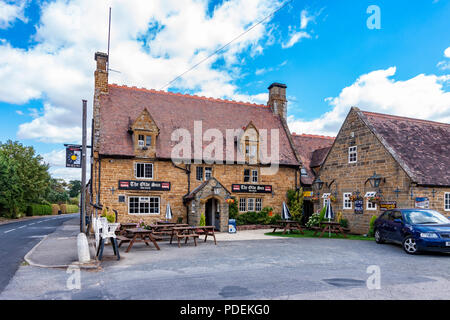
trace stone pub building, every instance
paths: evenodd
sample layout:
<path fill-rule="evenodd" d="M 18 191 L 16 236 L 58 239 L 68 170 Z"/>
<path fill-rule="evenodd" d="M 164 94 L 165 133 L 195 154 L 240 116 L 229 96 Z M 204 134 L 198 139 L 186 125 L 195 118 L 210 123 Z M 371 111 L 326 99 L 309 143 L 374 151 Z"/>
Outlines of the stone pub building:
<path fill-rule="evenodd" d="M 335 140 L 327 153 L 313 184 L 314 194 L 319 197 L 315 205 L 316 211 L 323 207 L 327 201 L 331 201 L 335 212 L 341 211 L 348 220 L 350 229 L 357 233 L 368 233 L 371 216 L 380 214 L 386 210 L 396 208 L 426 208 L 433 209 L 447 216 L 450 214 L 450 124 L 362 111 L 357 108 L 352 108 L 346 118 Z"/>
<path fill-rule="evenodd" d="M 235 197 L 240 212 L 258 211 L 267 206 L 273 207 L 275 213 L 280 213 L 282 202 L 286 200 L 287 191 L 298 187 L 297 183 L 300 172 L 300 163 L 286 121 L 286 85 L 275 83 L 269 87 L 269 97 L 267 105 L 260 105 L 117 85 L 108 83 L 107 54 L 96 52 L 95 57 L 96 62 L 92 133 L 93 155 L 91 161 L 90 197 L 92 202 L 118 210 L 120 222 L 136 222 L 143 220 L 148 223 L 164 219 L 166 207 L 170 203 L 175 221 L 180 220 L 191 225 L 199 225 L 201 214 L 205 215 L 207 225 L 214 225 L 220 232 L 228 229 L 228 199 Z M 228 138 L 205 159 L 205 155 L 217 139 L 213 139 L 218 133 Z M 269 163 L 264 155 L 263 149 L 273 158 L 275 152 L 276 160 Z M 178 152 L 182 141 L 189 148 Z M 239 133 L 230 138 L 229 129 Z M 200 136 L 200 146 L 195 138 Z"/>

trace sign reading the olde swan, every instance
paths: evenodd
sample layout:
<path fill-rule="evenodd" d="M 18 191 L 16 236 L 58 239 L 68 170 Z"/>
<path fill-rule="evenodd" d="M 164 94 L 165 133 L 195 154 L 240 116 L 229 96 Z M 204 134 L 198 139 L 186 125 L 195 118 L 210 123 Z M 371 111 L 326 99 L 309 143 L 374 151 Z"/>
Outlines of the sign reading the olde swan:
<path fill-rule="evenodd" d="M 380 204 L 380 210 L 383 211 L 391 210 L 397 208 L 397 202 L 395 201 L 381 201 Z"/>
<path fill-rule="evenodd" d="M 82 151 L 81 146 L 68 146 L 66 149 L 66 167 L 77 168 L 81 168 Z"/>
<path fill-rule="evenodd" d="M 270 185 L 259 185 L 239 184 L 232 184 L 232 192 L 241 193 L 272 193 L 272 186 Z"/>
<path fill-rule="evenodd" d="M 123 180 L 119 180 L 119 189 L 122 190 L 137 190 L 158 191 L 170 191 L 171 186 L 170 182 L 146 181 Z"/>

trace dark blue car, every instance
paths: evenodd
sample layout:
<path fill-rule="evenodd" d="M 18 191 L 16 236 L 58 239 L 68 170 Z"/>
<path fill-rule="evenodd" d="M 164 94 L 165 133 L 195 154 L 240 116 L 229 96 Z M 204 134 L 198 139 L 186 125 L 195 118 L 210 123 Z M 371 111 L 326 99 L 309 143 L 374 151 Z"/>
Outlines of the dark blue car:
<path fill-rule="evenodd" d="M 402 244 L 404 250 L 409 254 L 415 254 L 421 251 L 429 251 L 450 252 L 450 220 L 438 212 L 433 210 L 423 209 L 395 209 L 384 212 L 375 222 L 374 227 L 375 242 L 380 243 L 388 241 Z"/>

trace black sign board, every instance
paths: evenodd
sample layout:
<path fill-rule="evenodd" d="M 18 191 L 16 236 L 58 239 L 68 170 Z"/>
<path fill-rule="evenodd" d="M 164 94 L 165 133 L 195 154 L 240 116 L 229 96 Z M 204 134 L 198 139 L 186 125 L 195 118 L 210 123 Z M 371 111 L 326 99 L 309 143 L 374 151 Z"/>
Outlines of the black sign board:
<path fill-rule="evenodd" d="M 354 213 L 357 214 L 363 214 L 363 209 L 364 203 L 363 199 L 357 199 L 356 201 L 355 199 L 354 205 L 355 203 L 355 208 Z"/>
<path fill-rule="evenodd" d="M 119 189 L 122 190 L 137 190 L 158 191 L 170 191 L 171 184 L 170 182 L 148 181 L 144 181 L 124 180 L 119 180 Z"/>
<path fill-rule="evenodd" d="M 82 150 L 81 146 L 68 146 L 66 149 L 66 167 L 77 168 L 81 168 L 82 156 Z"/>
<path fill-rule="evenodd" d="M 260 185 L 240 184 L 232 184 L 232 192 L 241 193 L 272 193 L 272 186 L 270 185 Z"/>

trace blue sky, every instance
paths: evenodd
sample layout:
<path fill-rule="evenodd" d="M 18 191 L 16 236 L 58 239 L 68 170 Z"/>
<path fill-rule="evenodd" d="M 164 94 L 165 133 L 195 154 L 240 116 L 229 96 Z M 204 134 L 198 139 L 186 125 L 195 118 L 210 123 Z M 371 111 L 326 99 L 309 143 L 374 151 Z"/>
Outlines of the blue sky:
<path fill-rule="evenodd" d="M 450 1 L 439 0 L 405 1 L 366 1 L 362 0 L 320 1 L 294 1 L 224 50 L 169 87 L 172 91 L 263 103 L 267 102 L 267 87 L 273 82 L 282 82 L 288 85 L 288 123 L 292 132 L 335 135 L 350 106 L 355 105 L 362 109 L 446 122 L 450 122 Z M 121 72 L 110 74 L 110 82 L 157 89 L 282 5 L 285 1 L 253 0 L 208 1 L 204 0 L 102 1 L 75 0 L 71 1 L 0 1 L 0 102 L 0 141 L 15 140 L 34 146 L 51 163 L 54 176 L 70 178 L 80 175 L 77 170 L 64 168 L 63 143 L 79 142 L 81 99 L 88 99 L 91 108 L 93 87 L 94 51 L 106 51 L 107 14 L 109 5 L 113 11 L 111 68 Z M 367 21 L 371 14 L 366 12 L 370 5 L 379 6 L 381 29 L 368 29 Z"/>

